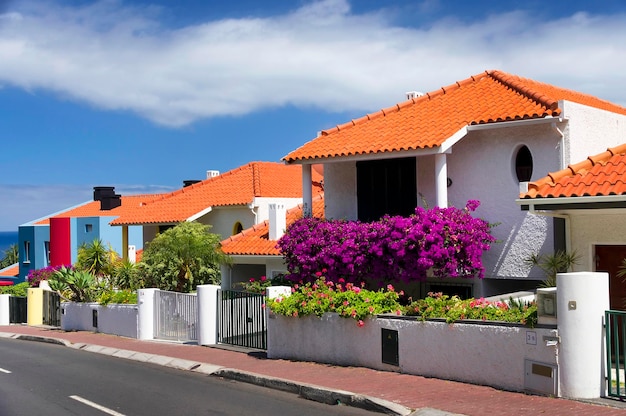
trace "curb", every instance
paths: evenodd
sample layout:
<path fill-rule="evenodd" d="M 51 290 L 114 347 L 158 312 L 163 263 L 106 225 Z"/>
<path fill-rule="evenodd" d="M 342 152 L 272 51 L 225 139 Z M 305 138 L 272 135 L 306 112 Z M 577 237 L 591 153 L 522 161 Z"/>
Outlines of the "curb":
<path fill-rule="evenodd" d="M 295 394 L 306 399 L 330 405 L 345 405 L 383 414 L 403 416 L 463 416 L 431 408 L 422 408 L 414 411 L 402 405 L 386 400 L 341 390 L 335 390 L 320 386 L 296 382 L 289 380 L 267 376 L 235 369 L 226 368 L 216 365 L 163 356 L 89 344 L 79 343 L 74 344 L 66 340 L 57 338 L 22 334 L 0 333 L 0 338 L 10 338 L 20 340 L 49 343 L 100 354 L 137 361 L 150 363 L 186 371 L 190 371 L 231 380 L 247 383 Z"/>

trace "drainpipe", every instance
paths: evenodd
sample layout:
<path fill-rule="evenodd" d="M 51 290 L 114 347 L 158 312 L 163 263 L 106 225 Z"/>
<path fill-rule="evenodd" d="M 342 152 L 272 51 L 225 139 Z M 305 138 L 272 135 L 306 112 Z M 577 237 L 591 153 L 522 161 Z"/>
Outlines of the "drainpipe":
<path fill-rule="evenodd" d="M 254 219 L 253 220 L 253 224 L 256 225 L 258 224 L 258 213 L 257 209 L 259 208 L 259 205 L 258 205 L 253 202 L 249 204 L 248 207 L 253 215 Z"/>
<path fill-rule="evenodd" d="M 560 147 L 561 145 L 561 168 L 565 168 L 566 165 L 567 167 L 567 163 L 565 160 L 565 137 L 563 131 L 559 129 L 559 128 L 554 120 L 551 124 L 552 129 L 560 136 L 561 140 Z"/>

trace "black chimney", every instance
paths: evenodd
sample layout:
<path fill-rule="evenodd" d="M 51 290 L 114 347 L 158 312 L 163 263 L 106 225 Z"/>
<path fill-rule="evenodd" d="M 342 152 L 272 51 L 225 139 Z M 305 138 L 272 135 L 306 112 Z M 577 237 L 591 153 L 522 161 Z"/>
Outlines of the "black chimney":
<path fill-rule="evenodd" d="M 104 186 L 98 186 L 94 188 L 94 201 L 100 201 L 100 210 L 110 210 L 115 208 L 121 206 L 121 195 L 115 194 L 114 187 Z"/>
<path fill-rule="evenodd" d="M 199 180 L 183 180 L 183 187 L 187 187 L 199 182 L 202 182 Z"/>

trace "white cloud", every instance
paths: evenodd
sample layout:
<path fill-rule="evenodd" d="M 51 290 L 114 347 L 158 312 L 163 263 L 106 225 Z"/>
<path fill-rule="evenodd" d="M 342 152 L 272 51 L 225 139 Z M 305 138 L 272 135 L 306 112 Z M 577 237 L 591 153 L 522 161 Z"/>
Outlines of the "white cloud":
<path fill-rule="evenodd" d="M 159 21 L 161 10 L 155 7 L 130 7 L 121 2 L 107 0 L 80 7 L 72 7 L 36 2 L 0 15 L 0 84 L 11 84 L 30 90 L 42 89 L 107 110 L 132 111 L 161 125 L 179 126 L 215 116 L 244 114 L 264 108 L 291 105 L 332 110 L 372 111 L 401 100 L 406 90 L 430 91 L 487 69 L 499 69 L 588 93 L 623 104 L 626 33 L 626 15 L 598 15 L 578 14 L 552 21 L 538 20 L 528 13 L 516 12 L 488 16 L 472 24 L 444 16 L 425 27 L 399 27 L 383 11 L 355 15 L 346 0 L 328 0 L 309 3 L 288 13 L 272 17 L 217 20 L 177 29 L 165 28 Z"/>

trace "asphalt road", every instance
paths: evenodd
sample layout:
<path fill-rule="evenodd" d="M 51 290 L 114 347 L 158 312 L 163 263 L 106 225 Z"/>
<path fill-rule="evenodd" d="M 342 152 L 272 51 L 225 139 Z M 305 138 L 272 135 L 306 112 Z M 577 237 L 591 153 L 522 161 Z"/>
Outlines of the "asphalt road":
<path fill-rule="evenodd" d="M 93 416 L 111 415 L 115 416 L 170 415 L 277 415 L 375 415 L 370 412 L 346 406 L 330 406 L 299 398 L 292 394 L 204 375 L 86 352 L 52 344 L 6 339 L 0 339 L 0 416 L 65 416 L 70 415 Z"/>

